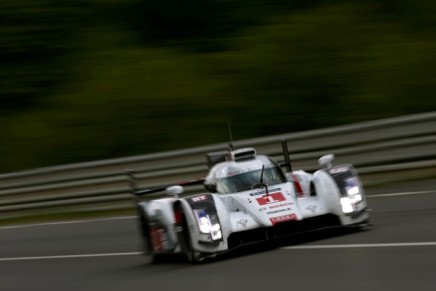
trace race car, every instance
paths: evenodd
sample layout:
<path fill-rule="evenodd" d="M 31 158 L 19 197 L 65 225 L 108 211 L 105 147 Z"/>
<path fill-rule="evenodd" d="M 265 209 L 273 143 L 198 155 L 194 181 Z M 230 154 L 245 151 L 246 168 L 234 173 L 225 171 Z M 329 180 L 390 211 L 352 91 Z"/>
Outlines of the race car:
<path fill-rule="evenodd" d="M 333 166 L 334 154 L 325 155 L 319 159 L 320 169 L 312 174 L 302 170 L 292 171 L 286 141 L 283 146 L 284 162 L 280 163 L 265 155 L 259 155 L 254 148 L 229 149 L 228 151 L 206 154 L 210 169 L 206 177 L 188 181 L 145 189 L 138 189 L 132 184 L 137 210 L 144 255 L 152 262 L 156 262 L 162 255 L 175 254 L 183 254 L 192 264 L 253 243 L 257 243 L 310 231 L 331 227 L 366 226 L 369 222 L 369 212 L 363 187 L 357 172 L 352 165 L 343 165 Z M 185 188 L 196 184 L 204 184 L 205 192 L 181 197 Z M 145 201 L 140 197 L 163 190 L 169 197 Z"/>

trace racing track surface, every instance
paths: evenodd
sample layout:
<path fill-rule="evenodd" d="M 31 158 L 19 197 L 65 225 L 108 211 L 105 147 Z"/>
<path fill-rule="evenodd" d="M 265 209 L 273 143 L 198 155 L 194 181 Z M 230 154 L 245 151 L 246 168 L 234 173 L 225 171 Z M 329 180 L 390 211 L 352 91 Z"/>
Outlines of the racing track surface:
<path fill-rule="evenodd" d="M 436 186 L 434 181 L 420 182 L 367 190 L 369 197 L 368 202 L 373 210 L 372 220 L 375 225 L 373 229 L 360 232 L 342 232 L 326 238 L 322 235 L 301 237 L 299 241 L 289 241 L 283 246 L 251 248 L 243 253 L 236 253 L 222 259 L 198 265 L 189 265 L 180 260 L 156 265 L 144 264 L 143 258 L 137 254 L 138 240 L 134 218 L 127 218 L 69 223 L 0 228 L 0 291 L 43 290 L 192 290 L 333 290 L 436 290 Z"/>

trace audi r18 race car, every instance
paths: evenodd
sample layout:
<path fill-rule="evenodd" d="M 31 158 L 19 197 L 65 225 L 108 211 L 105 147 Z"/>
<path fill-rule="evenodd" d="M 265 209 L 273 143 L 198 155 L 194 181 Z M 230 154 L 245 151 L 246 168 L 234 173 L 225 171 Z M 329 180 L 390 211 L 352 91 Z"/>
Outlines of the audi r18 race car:
<path fill-rule="evenodd" d="M 321 168 L 312 174 L 302 170 L 292 171 L 286 144 L 283 148 L 285 163 L 279 164 L 266 155 L 257 155 L 255 148 L 228 149 L 230 151 L 206 154 L 210 170 L 205 178 L 149 189 L 134 189 L 144 253 L 152 262 L 164 254 L 184 254 L 190 262 L 195 262 L 224 253 L 248 244 L 255 243 L 328 227 L 343 226 L 364 226 L 370 220 L 364 190 L 358 174 L 352 165 L 332 166 L 334 155 L 325 155 L 319 159 Z M 186 187 L 195 184 L 204 184 L 206 192 L 184 197 L 180 197 Z M 137 198 L 164 190 L 170 197 L 144 201 Z"/>

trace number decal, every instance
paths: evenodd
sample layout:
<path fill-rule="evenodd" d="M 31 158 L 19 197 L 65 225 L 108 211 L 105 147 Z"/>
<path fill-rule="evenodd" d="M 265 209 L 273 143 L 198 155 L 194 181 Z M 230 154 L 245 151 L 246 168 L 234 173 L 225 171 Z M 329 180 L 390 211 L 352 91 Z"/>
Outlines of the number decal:
<path fill-rule="evenodd" d="M 256 199 L 259 205 L 262 205 L 274 203 L 284 201 L 286 200 L 282 193 L 280 192 L 276 193 L 270 194 L 269 195 L 265 195 L 261 197 Z"/>

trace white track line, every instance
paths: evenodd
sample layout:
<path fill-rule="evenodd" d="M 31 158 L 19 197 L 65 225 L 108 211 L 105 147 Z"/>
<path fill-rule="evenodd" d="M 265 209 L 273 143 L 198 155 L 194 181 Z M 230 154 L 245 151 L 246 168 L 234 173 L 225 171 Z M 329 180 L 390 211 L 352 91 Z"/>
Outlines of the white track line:
<path fill-rule="evenodd" d="M 307 245 L 282 247 L 282 249 L 292 250 L 311 249 L 328 249 L 351 248 L 369 248 L 392 247 L 408 247 L 431 246 L 436 246 L 436 242 L 413 242 L 409 243 L 384 243 L 362 244 L 351 244 L 329 245 Z"/>
<path fill-rule="evenodd" d="M 367 195 L 366 197 L 369 198 L 388 197 L 401 196 L 420 195 L 427 194 L 436 193 L 436 190 L 429 190 L 425 191 L 421 191 L 405 192 L 392 193 L 382 194 Z"/>
<path fill-rule="evenodd" d="M 82 258 L 104 257 L 121 256 L 130 256 L 142 254 L 139 252 L 126 252 L 124 253 L 112 253 L 90 254 L 68 255 L 45 256 L 23 257 L 22 257 L 0 258 L 0 262 L 5 261 L 15 261 L 34 260 L 44 260 L 61 259 Z"/>
<path fill-rule="evenodd" d="M 95 219 L 88 219 L 80 220 L 66 221 L 52 222 L 44 223 L 30 224 L 16 225 L 6 226 L 0 227 L 0 230 L 5 229 L 12 229 L 19 228 L 32 227 L 45 226 L 58 225 L 69 224 L 86 223 L 95 222 L 110 221 L 117 220 L 134 219 L 138 217 L 134 216 L 124 216 L 122 217 L 114 217 Z"/>
<path fill-rule="evenodd" d="M 412 242 L 410 243 L 387 243 L 365 244 L 351 244 L 329 245 L 321 245 L 295 246 L 283 247 L 280 249 L 289 250 L 297 250 L 330 249 L 353 248 L 369 248 L 392 247 L 411 247 L 432 246 L 436 246 L 436 242 Z M 80 258 L 110 257 L 117 256 L 130 256 L 143 254 L 140 252 L 125 252 L 123 253 L 111 253 L 89 254 L 67 255 L 44 256 L 24 257 L 20 257 L 0 258 L 0 262 L 9 261 L 19 261 L 42 260 L 69 259 Z"/>

